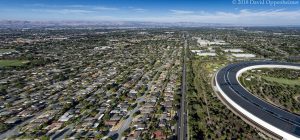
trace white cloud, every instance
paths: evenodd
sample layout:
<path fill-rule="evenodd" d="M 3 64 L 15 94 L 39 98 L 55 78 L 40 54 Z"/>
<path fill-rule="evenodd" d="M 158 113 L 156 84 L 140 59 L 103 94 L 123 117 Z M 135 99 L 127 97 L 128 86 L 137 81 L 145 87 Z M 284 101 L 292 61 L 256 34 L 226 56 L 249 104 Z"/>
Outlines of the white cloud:
<path fill-rule="evenodd" d="M 167 14 L 163 16 L 160 15 L 144 16 L 129 15 L 121 17 L 118 17 L 110 15 L 106 15 L 88 16 L 91 14 L 86 14 L 90 19 L 97 20 L 103 20 L 103 19 L 119 21 L 139 21 L 162 22 L 188 22 L 211 23 L 220 23 L 236 25 L 300 25 L 300 10 L 281 10 L 283 9 L 275 10 L 264 10 L 258 11 L 243 9 L 237 12 L 227 12 L 221 11 L 215 12 L 197 11 L 191 12 L 183 11 L 175 11 L 176 14 L 172 13 Z M 64 11 L 69 12 L 87 13 L 91 11 Z M 118 11 L 121 12 L 123 11 Z"/>
<path fill-rule="evenodd" d="M 112 11 L 119 10 L 119 8 L 111 7 L 96 5 L 93 6 L 89 5 L 66 5 L 62 7 L 74 8 L 89 9 L 97 10 Z"/>
<path fill-rule="evenodd" d="M 56 9 L 58 10 L 52 9 L 42 9 L 44 10 L 40 9 L 32 9 L 33 12 L 45 12 L 57 14 L 87 14 L 95 12 L 93 11 L 88 10 L 74 9 Z"/>
<path fill-rule="evenodd" d="M 149 11 L 147 9 L 135 7 L 129 6 L 131 7 L 126 7 L 130 10 L 136 12 L 144 12 Z"/>
<path fill-rule="evenodd" d="M 24 6 L 29 6 L 37 8 L 55 9 L 64 9 L 62 8 L 70 9 L 91 10 L 99 10 L 112 11 L 119 10 L 119 8 L 114 7 L 110 7 L 98 5 L 50 5 L 40 4 L 36 3 L 38 4 L 27 4 Z"/>
<path fill-rule="evenodd" d="M 174 10 L 169 10 L 174 14 L 193 14 L 194 12 L 194 11 L 180 10 L 176 10 L 172 9 Z"/>
<path fill-rule="evenodd" d="M 148 10 L 141 8 L 133 8 L 132 10 L 136 11 L 137 12 L 144 12 Z"/>
<path fill-rule="evenodd" d="M 216 12 L 194 11 L 169 10 L 173 12 L 169 15 L 164 17 L 159 16 L 155 17 L 145 17 L 139 19 L 141 20 L 151 21 L 170 22 L 190 22 L 213 23 L 223 23 L 241 25 L 300 25 L 300 10 L 285 10 L 281 9 L 277 10 L 262 10 L 258 11 L 245 9 L 243 9 L 237 12 L 228 12 L 220 11 Z"/>
<path fill-rule="evenodd" d="M 118 8 L 110 7 L 98 6 L 94 6 L 96 7 L 90 7 L 93 9 L 98 10 L 102 10 L 113 11 L 120 10 Z"/>
<path fill-rule="evenodd" d="M 88 16 L 92 16 L 97 13 L 104 11 L 116 11 L 120 9 L 112 7 L 99 6 L 95 5 L 96 6 L 84 5 L 49 5 L 37 4 L 32 5 L 36 8 L 30 10 L 34 12 L 44 13 L 59 14 L 63 14 L 67 16 L 72 16 L 81 15 L 85 14 L 88 18 Z"/>
<path fill-rule="evenodd" d="M 54 19 L 71 19 L 75 18 L 84 20 L 86 19 L 97 20 L 108 19 L 106 20 L 135 21 L 140 21 L 163 22 L 188 22 L 211 23 L 220 23 L 240 25 L 300 25 L 300 9 L 294 10 L 279 9 L 263 10 L 236 9 L 230 12 L 226 11 L 217 11 L 213 12 L 203 11 L 197 11 L 185 10 L 171 9 L 167 11 L 155 12 L 147 12 L 147 14 L 141 14 L 136 12 L 142 12 L 149 11 L 152 9 L 145 9 L 138 7 L 129 7 L 121 9 L 113 7 L 109 7 L 98 5 L 67 5 L 61 6 L 57 5 L 53 5 L 33 4 L 34 8 L 29 10 L 29 13 L 32 17 L 37 19 L 44 16 L 45 14 L 45 18 Z M 1 12 L 6 14 L 9 9 L 9 13 L 13 13 L 20 10 L 19 9 L 3 8 L 0 11 Z M 47 18 L 48 13 L 52 14 Z M 24 13 L 28 11 L 25 10 Z M 133 14 L 135 12 L 138 14 Z"/>

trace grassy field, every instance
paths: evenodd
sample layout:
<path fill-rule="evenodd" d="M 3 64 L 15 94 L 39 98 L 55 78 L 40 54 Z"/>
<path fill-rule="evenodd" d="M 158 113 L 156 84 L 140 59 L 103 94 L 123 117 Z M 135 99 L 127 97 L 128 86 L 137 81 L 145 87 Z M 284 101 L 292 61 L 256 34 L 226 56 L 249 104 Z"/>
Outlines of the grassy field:
<path fill-rule="evenodd" d="M 291 80 L 283 78 L 278 78 L 266 76 L 262 76 L 262 78 L 268 81 L 272 82 L 276 82 L 281 84 L 294 85 L 300 85 L 300 79 L 295 80 Z"/>
<path fill-rule="evenodd" d="M 26 60 L 0 60 L 0 67 L 8 67 L 17 66 L 21 66 L 26 64 L 30 62 Z"/>

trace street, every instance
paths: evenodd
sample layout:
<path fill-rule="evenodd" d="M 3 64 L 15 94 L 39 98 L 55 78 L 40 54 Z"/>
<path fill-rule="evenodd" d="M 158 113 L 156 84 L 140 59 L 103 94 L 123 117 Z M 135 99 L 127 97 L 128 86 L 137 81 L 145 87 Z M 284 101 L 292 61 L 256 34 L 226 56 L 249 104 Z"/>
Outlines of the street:
<path fill-rule="evenodd" d="M 183 140 L 187 139 L 186 134 L 187 136 L 187 117 L 185 104 L 186 104 L 185 100 L 186 96 L 185 94 L 186 90 L 186 55 L 187 41 L 185 37 L 184 48 L 184 55 L 183 62 L 182 79 L 181 96 L 180 108 L 178 112 L 178 117 L 179 117 L 177 129 L 178 137 L 179 140 Z"/>

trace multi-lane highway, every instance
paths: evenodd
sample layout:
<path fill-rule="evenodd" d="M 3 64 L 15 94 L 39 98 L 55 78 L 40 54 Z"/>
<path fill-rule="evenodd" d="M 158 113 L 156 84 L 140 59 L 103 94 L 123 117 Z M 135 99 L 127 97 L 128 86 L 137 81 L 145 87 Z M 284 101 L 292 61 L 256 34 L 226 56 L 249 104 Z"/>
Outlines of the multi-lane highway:
<path fill-rule="evenodd" d="M 218 92 L 217 91 L 218 96 L 222 101 L 228 107 L 245 120 L 250 124 L 268 134 L 273 136 L 273 138 L 284 139 L 300 139 L 300 116 L 287 111 L 283 110 L 264 101 L 254 96 L 242 86 L 238 80 L 238 77 L 245 71 L 257 68 L 279 68 L 300 69 L 300 64 L 277 62 L 262 61 L 258 62 L 246 62 L 234 64 L 231 64 L 221 69 L 216 75 L 214 79 L 214 84 Z"/>
<path fill-rule="evenodd" d="M 178 111 L 178 118 L 179 116 L 177 127 L 177 134 L 178 140 L 186 140 L 187 138 L 187 121 L 186 104 L 185 97 L 186 99 L 186 93 L 185 95 L 186 89 L 186 55 L 187 41 L 185 38 L 184 47 L 183 63 L 182 76 L 181 94 L 180 109 Z"/>

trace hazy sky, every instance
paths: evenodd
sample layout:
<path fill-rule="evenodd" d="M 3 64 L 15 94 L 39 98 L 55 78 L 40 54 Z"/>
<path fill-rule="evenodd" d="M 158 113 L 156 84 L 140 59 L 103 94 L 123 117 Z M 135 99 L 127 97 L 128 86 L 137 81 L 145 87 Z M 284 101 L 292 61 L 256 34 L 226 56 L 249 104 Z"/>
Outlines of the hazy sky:
<path fill-rule="evenodd" d="M 245 24 L 250 25 L 300 25 L 300 0 L 218 0 L 0 0 L 0 19 L 3 20 L 76 20 L 99 21 L 143 21 L 166 22 L 190 22 L 213 23 Z"/>

